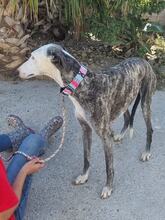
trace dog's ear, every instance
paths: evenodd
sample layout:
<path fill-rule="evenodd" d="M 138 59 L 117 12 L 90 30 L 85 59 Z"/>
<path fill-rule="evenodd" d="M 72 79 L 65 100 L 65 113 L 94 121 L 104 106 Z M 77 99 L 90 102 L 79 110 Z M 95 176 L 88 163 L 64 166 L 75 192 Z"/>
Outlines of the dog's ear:
<path fill-rule="evenodd" d="M 62 48 L 56 47 L 50 47 L 48 50 L 48 56 L 52 57 L 51 58 L 51 62 L 61 71 L 63 70 L 68 73 L 72 70 L 75 71 L 79 71 L 77 70 L 79 67 L 78 63 L 75 58 L 70 55 L 66 50 L 61 47 Z"/>
<path fill-rule="evenodd" d="M 61 59 L 63 67 L 65 70 L 65 71 L 69 73 L 70 71 L 77 72 L 78 72 L 80 64 L 79 66 L 79 64 L 77 60 L 68 52 L 66 51 L 68 50 L 63 49 L 61 52 Z"/>
<path fill-rule="evenodd" d="M 51 62 L 54 64 L 55 64 L 56 67 L 61 69 L 62 68 L 63 68 L 62 62 L 61 58 L 60 53 L 57 49 L 56 51 L 56 48 L 52 47 L 50 48 L 49 48 L 47 52 L 49 58 L 50 57 L 51 58 Z"/>
<path fill-rule="evenodd" d="M 63 65 L 62 67 L 62 61 L 59 55 L 55 54 L 52 56 L 52 64 L 53 62 L 56 66 L 60 66 L 62 69 Z"/>
<path fill-rule="evenodd" d="M 61 51 L 56 52 L 58 53 L 53 53 L 52 56 L 52 63 L 54 63 L 58 69 L 59 68 L 61 70 L 63 70 L 67 72 L 68 72 L 72 69 L 73 63 L 73 59 L 67 55 L 64 51 L 65 50 L 61 50 Z"/>

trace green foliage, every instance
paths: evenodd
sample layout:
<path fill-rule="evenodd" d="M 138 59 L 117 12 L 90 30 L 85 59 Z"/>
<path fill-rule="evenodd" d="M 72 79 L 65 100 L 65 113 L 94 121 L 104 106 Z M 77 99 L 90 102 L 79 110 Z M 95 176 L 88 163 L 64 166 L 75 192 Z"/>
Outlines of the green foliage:
<path fill-rule="evenodd" d="M 92 30 L 93 34 L 97 37 L 112 43 L 112 44 L 116 44 L 119 40 L 119 43 L 123 38 L 123 43 L 125 43 L 125 39 L 131 41 L 129 40 L 134 41 L 137 37 L 137 33 L 143 28 L 144 24 L 144 20 L 142 17 L 143 14 L 147 12 L 151 13 L 152 12 L 158 12 L 163 8 L 165 8 L 165 2 L 163 1 L 149 0 L 120 0 L 116 1 L 109 1 L 109 4 L 103 4 L 101 8 L 99 6 L 97 11 L 97 5 L 95 5 L 95 9 L 91 15 L 86 20 L 89 30 Z"/>
<path fill-rule="evenodd" d="M 165 0 L 103 0 L 65 0 L 65 7 L 66 23 L 72 26 L 77 40 L 82 33 L 93 35 L 98 39 L 108 42 L 112 45 L 116 45 L 123 44 L 125 45 L 130 44 L 135 44 L 141 55 L 142 54 L 149 50 L 149 46 L 147 43 L 143 43 L 143 35 L 142 31 L 146 23 L 142 16 L 146 13 L 150 14 L 154 12 L 157 13 L 165 8 Z"/>
<path fill-rule="evenodd" d="M 75 39 L 79 40 L 81 34 L 94 35 L 96 39 L 102 40 L 116 46 L 117 45 L 124 45 L 129 47 L 129 45 L 136 47 L 137 51 L 142 54 L 149 50 L 150 46 L 148 38 L 151 37 L 153 32 L 162 35 L 164 31 L 161 27 L 157 27 L 153 25 L 148 32 L 148 37 L 144 32 L 143 34 L 143 29 L 147 21 L 143 19 L 143 15 L 146 13 L 150 14 L 154 12 L 157 13 L 165 8 L 165 0 L 60 0 L 43 0 L 42 3 L 47 10 L 47 15 L 49 18 L 49 8 L 52 12 L 55 9 L 57 2 L 61 2 L 61 15 L 65 14 L 65 22 L 69 29 L 73 32 Z M 19 12 L 19 10 L 22 6 L 23 12 L 23 17 L 29 20 L 34 22 L 38 21 L 38 11 L 40 0 L 24 0 L 20 1 L 16 0 L 9 0 L 9 4 L 11 5 L 12 13 L 16 16 Z"/>

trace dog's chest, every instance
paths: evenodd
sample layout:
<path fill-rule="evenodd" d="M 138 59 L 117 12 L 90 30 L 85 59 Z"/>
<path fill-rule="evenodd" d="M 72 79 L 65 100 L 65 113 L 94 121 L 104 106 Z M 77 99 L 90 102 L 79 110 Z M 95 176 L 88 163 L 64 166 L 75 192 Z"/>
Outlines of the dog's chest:
<path fill-rule="evenodd" d="M 70 96 L 69 97 L 73 104 L 75 108 L 75 114 L 77 118 L 81 118 L 82 119 L 87 120 L 86 117 L 85 110 L 84 109 L 80 104 L 74 97 Z"/>

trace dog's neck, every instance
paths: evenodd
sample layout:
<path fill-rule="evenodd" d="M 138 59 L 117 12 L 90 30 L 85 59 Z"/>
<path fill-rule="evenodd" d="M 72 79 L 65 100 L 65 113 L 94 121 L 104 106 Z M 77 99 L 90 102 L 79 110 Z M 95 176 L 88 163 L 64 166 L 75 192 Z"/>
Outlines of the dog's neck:
<path fill-rule="evenodd" d="M 75 69 L 77 70 L 71 71 L 68 73 L 62 73 L 62 80 L 64 85 L 61 89 L 61 92 L 66 95 L 74 95 L 75 92 L 76 94 L 78 89 L 80 93 L 81 88 L 87 83 L 88 85 L 89 83 L 89 81 L 93 74 L 90 70 L 85 67 L 81 65 L 80 65 Z"/>

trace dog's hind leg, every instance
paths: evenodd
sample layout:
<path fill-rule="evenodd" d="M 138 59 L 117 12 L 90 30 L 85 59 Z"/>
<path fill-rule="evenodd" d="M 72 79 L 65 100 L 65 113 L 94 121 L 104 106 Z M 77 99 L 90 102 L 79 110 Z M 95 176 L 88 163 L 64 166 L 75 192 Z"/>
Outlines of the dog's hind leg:
<path fill-rule="evenodd" d="M 83 119 L 79 117 L 77 117 L 78 120 L 82 128 L 83 134 L 83 139 L 84 155 L 84 163 L 83 174 L 78 176 L 74 181 L 75 186 L 76 185 L 83 184 L 86 182 L 87 182 L 89 174 L 90 162 L 91 147 L 92 139 L 92 129 L 88 123 L 88 122 Z"/>
<path fill-rule="evenodd" d="M 137 108 L 141 98 L 140 93 L 141 92 L 139 92 L 136 99 L 131 112 L 130 119 L 130 126 L 129 124 L 130 128 L 130 138 L 132 138 L 133 134 L 133 126 L 134 118 L 136 111 Z"/>
<path fill-rule="evenodd" d="M 151 93 L 149 89 L 147 88 L 145 88 L 145 92 L 142 95 L 141 104 L 143 115 L 146 125 L 147 130 L 146 147 L 145 151 L 142 153 L 141 158 L 142 161 L 148 161 L 150 159 L 151 155 L 150 150 L 152 139 L 152 134 L 153 132 L 151 120 Z"/>
<path fill-rule="evenodd" d="M 140 93 L 141 92 L 139 92 L 134 103 L 131 113 L 131 116 L 128 110 L 124 113 L 124 125 L 122 129 L 120 134 L 118 135 L 114 135 L 114 141 L 119 142 L 123 139 L 124 136 L 127 131 L 128 127 L 130 128 L 130 138 L 132 138 L 133 134 L 133 127 L 134 117 L 139 103 L 141 98 Z"/>
<path fill-rule="evenodd" d="M 128 108 L 127 110 L 124 114 L 124 124 L 122 129 L 120 133 L 120 134 L 113 135 L 115 136 L 113 138 L 115 142 L 120 142 L 124 137 L 130 124 L 130 114 Z"/>

